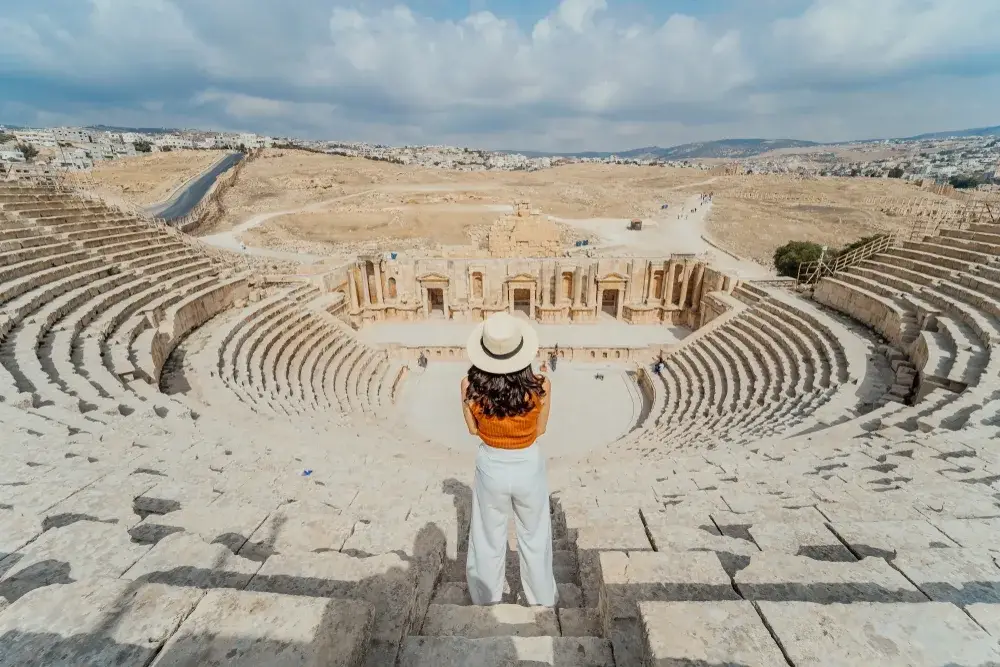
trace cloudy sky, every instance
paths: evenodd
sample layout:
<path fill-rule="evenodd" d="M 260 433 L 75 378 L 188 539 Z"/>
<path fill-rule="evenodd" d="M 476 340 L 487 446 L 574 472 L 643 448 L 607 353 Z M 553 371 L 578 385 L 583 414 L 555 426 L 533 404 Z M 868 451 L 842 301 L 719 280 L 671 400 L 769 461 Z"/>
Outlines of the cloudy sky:
<path fill-rule="evenodd" d="M 491 148 L 565 150 L 613 150 L 733 137 L 786 137 L 827 141 L 887 136 L 1000 124 L 1000 0 L 457 0 L 0 0 L 0 123 L 24 125 L 91 124 L 242 130 L 267 134 L 393 143 L 448 143 Z"/>

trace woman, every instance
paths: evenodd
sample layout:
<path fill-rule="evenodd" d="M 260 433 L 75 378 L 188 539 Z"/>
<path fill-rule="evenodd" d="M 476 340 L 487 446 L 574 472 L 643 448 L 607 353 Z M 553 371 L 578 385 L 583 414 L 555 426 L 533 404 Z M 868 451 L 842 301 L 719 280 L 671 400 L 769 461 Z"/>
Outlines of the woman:
<path fill-rule="evenodd" d="M 538 351 L 537 334 L 529 324 L 504 313 L 496 313 L 478 326 L 469 338 L 467 350 L 472 366 L 461 384 L 461 395 L 465 419 L 470 433 L 482 440 L 477 454 L 467 566 L 469 591 L 474 605 L 501 603 L 505 578 L 508 517 L 513 506 L 523 589 L 528 605 L 555 606 L 557 598 L 553 569 L 552 534 L 545 460 L 535 439 L 545 433 L 550 407 L 550 385 L 548 379 L 534 374 L 530 365 Z"/>

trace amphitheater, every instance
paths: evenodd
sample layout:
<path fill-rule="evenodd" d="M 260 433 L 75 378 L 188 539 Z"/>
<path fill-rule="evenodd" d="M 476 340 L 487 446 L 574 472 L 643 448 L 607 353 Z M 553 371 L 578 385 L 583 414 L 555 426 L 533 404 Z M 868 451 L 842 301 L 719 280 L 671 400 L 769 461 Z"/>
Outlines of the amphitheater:
<path fill-rule="evenodd" d="M 392 667 L 551 665 L 560 667 L 834 665 L 925 666 L 1000 664 L 1000 478 L 998 358 L 991 351 L 1000 334 L 1000 226 L 970 223 L 894 243 L 796 292 L 787 281 L 747 281 L 720 271 L 697 256 L 442 259 L 375 254 L 311 275 L 270 275 L 178 231 L 49 185 L 3 183 L 0 194 L 0 665 L 17 665 L 322 665 Z M 510 540 L 507 603 L 493 607 L 470 606 L 463 577 L 475 442 L 461 430 L 457 385 L 465 334 L 482 317 L 504 309 L 535 321 L 543 345 L 539 361 L 553 359 L 553 421 L 541 443 L 549 454 L 559 608 L 526 607 L 519 590 L 516 541 Z M 663 373 L 648 370 L 662 353 Z"/>

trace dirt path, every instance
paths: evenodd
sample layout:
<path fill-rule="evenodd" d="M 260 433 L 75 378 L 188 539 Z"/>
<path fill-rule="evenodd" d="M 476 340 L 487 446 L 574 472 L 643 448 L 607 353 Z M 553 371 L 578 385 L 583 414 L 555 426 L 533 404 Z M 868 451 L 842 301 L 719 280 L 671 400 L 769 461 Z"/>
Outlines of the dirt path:
<path fill-rule="evenodd" d="M 273 219 L 281 216 L 305 212 L 317 211 L 330 204 L 367 194 L 376 191 L 369 189 L 334 198 L 312 203 L 298 208 L 263 213 L 255 215 L 246 221 L 227 231 L 201 237 L 199 239 L 213 246 L 235 251 L 241 251 L 251 255 L 304 263 L 313 263 L 323 260 L 326 256 L 279 251 L 262 248 L 246 246 L 245 250 L 241 248 L 240 235 Z"/>
<path fill-rule="evenodd" d="M 685 200 L 684 204 L 662 212 L 657 216 L 643 220 L 643 229 L 637 232 L 628 229 L 629 219 L 607 218 L 573 219 L 550 216 L 554 220 L 585 231 L 599 237 L 599 241 L 588 246 L 604 256 L 641 256 L 645 257 L 664 256 L 674 253 L 706 254 L 710 256 L 710 263 L 727 272 L 746 278 L 761 278 L 773 275 L 767 268 L 748 260 L 744 260 L 724 252 L 708 241 L 707 218 L 712 206 L 711 202 L 702 202 L 700 194 L 695 194 Z"/>

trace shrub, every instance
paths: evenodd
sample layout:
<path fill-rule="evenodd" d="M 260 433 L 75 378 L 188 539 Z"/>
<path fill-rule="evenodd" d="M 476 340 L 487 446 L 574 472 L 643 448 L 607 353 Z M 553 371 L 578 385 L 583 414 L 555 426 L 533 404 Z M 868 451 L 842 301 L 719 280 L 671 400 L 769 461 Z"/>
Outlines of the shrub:
<path fill-rule="evenodd" d="M 790 277 L 797 277 L 799 264 L 805 262 L 818 260 L 822 253 L 822 246 L 816 243 L 804 241 L 791 241 L 775 250 L 773 258 L 774 265 L 779 275 Z"/>
<path fill-rule="evenodd" d="M 17 147 L 21 152 L 27 161 L 30 162 L 39 155 L 39 150 L 31 144 L 27 143 L 19 144 L 18 143 Z"/>

